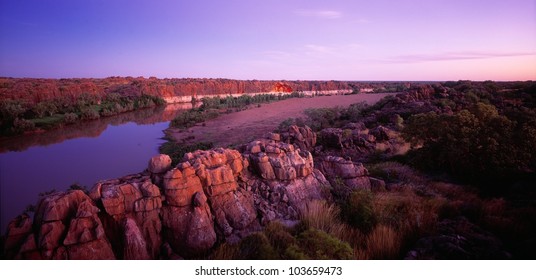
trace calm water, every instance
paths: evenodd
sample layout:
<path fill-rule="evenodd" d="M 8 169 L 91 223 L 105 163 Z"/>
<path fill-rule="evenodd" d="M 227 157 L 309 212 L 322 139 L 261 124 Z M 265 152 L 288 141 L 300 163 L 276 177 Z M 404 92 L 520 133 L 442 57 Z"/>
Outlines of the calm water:
<path fill-rule="evenodd" d="M 115 178 L 142 171 L 147 167 L 148 159 L 158 153 L 158 146 L 165 141 L 161 139 L 164 135 L 163 130 L 167 128 L 170 120 L 180 111 L 186 108 L 169 106 L 165 108 L 153 108 L 71 126 L 36 135 L 0 140 L 0 229 L 3 236 L 10 220 L 20 214 L 30 204 L 36 204 L 39 193 L 54 189 L 59 190 L 66 190 L 74 182 L 90 188 L 99 180 Z"/>

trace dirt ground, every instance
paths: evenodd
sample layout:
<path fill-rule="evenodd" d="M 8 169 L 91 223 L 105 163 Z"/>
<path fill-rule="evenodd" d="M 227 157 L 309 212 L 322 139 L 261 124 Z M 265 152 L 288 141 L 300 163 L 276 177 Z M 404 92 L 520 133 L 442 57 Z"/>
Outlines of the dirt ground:
<path fill-rule="evenodd" d="M 364 101 L 369 104 L 373 104 L 389 94 L 383 93 L 378 94 L 339 95 L 327 96 L 319 96 L 311 98 L 294 98 L 262 105 L 261 106 L 234 113 L 224 114 L 212 120 L 206 121 L 204 125 L 199 124 L 186 130 L 171 128 L 165 132 L 179 143 L 212 142 L 215 147 L 227 147 L 232 145 L 245 143 L 261 137 L 268 132 L 273 131 L 278 127 L 281 122 L 289 118 L 305 117 L 304 110 L 310 108 L 345 107 L 351 104 Z"/>

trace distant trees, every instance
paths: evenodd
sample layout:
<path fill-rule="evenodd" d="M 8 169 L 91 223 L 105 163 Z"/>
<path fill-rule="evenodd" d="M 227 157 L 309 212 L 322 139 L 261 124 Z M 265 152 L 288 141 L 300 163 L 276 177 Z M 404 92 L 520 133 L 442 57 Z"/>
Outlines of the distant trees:
<path fill-rule="evenodd" d="M 4 100 L 0 101 L 0 134 L 7 135 L 20 133 L 37 128 L 46 129 L 64 124 L 68 124 L 76 122 L 80 120 L 91 120 L 100 118 L 138 109 L 151 107 L 164 104 L 165 102 L 162 98 L 154 96 L 145 95 L 135 96 L 127 96 L 116 93 L 112 93 L 102 98 L 95 94 L 83 93 L 75 101 L 65 96 L 60 97 L 50 100 L 40 102 L 34 105 L 30 105 L 26 102 L 22 100 Z"/>
<path fill-rule="evenodd" d="M 415 163 L 425 167 L 447 170 L 454 174 L 473 181 L 490 181 L 530 171 L 534 172 L 536 155 L 534 149 L 534 143 L 536 143 L 536 126 L 532 123 L 520 123 L 500 114 L 495 106 L 478 102 L 468 109 L 462 110 L 454 114 L 438 114 L 434 112 L 416 115 L 409 118 L 403 131 L 403 136 L 415 146 L 422 145 L 422 148 L 416 150 Z"/>

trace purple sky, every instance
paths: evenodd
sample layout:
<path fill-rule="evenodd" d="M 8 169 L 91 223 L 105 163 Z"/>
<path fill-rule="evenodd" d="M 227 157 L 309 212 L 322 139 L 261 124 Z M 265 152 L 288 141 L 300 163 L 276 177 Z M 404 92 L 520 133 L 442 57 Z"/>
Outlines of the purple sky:
<path fill-rule="evenodd" d="M 274 0 L 257 1 L 247 0 L 215 1 L 199 0 L 192 1 L 83 0 L 0 0 L 0 76 L 65 78 L 77 77 L 137 76 L 254 79 L 389 80 L 455 80 L 462 79 L 485 80 L 536 80 L 536 0 L 435 0 L 364 1 Z"/>

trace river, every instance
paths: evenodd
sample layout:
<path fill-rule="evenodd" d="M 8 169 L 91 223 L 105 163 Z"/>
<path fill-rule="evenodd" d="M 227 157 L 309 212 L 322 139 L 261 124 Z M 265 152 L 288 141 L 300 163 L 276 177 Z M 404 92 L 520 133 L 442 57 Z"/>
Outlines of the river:
<path fill-rule="evenodd" d="M 91 188 L 97 181 L 115 178 L 143 171 L 147 166 L 148 160 L 158 152 L 158 148 L 163 142 L 164 130 L 168 128 L 169 122 L 180 112 L 192 107 L 191 102 L 135 111 L 101 119 L 72 125 L 38 134 L 26 135 L 0 139 L 0 228 L 1 234 L 5 233 L 8 223 L 15 217 L 23 212 L 28 205 L 37 203 L 38 194 L 52 190 L 66 190 L 74 183 Z M 346 106 L 350 104 L 364 101 L 372 104 L 389 94 L 360 94 L 358 95 L 338 95 L 299 99 L 291 99 L 263 105 L 249 110 L 223 115 L 213 120 L 207 121 L 204 126 L 197 126 L 182 132 L 176 129 L 172 130 L 170 135 L 179 140 L 183 137 L 197 141 L 210 141 L 216 145 L 225 146 L 234 143 L 242 143 L 248 139 L 262 136 L 266 131 L 273 131 L 280 122 L 290 117 L 304 117 L 303 110 L 307 108 Z"/>
<path fill-rule="evenodd" d="M 24 211 L 29 204 L 36 204 L 39 193 L 55 190 L 65 190 L 75 183 L 91 188 L 98 180 L 115 178 L 142 171 L 146 168 L 149 158 L 158 153 L 158 148 L 163 142 L 164 130 L 168 127 L 169 121 L 179 112 L 192 107 L 190 103 L 139 110 L 97 120 L 67 126 L 42 133 L 0 139 L 0 235 L 4 234 L 8 224 L 12 219 Z"/>

